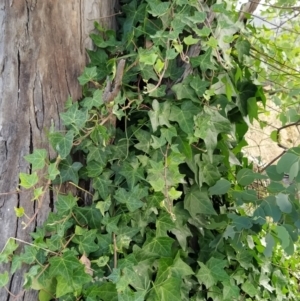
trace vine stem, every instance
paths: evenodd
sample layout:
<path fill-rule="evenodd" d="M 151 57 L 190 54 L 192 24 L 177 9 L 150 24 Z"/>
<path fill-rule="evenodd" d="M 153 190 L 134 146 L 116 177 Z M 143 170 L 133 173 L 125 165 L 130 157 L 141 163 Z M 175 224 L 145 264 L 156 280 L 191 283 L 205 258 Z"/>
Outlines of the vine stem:
<path fill-rule="evenodd" d="M 4 193 L 0 193 L 0 197 L 1 196 L 9 195 L 16 194 L 22 193 L 18 190 L 13 191 Z"/>
<path fill-rule="evenodd" d="M 28 242 L 21 239 L 20 239 L 13 237 L 9 237 L 9 238 L 6 243 L 1 252 L 0 253 L 1 254 L 3 253 L 10 239 L 12 239 L 19 242 L 29 245 L 33 247 L 35 247 L 39 249 L 41 249 L 49 253 L 51 253 L 55 255 L 60 255 L 56 252 L 52 251 L 48 249 L 43 248 Z"/>
<path fill-rule="evenodd" d="M 22 223 L 26 225 L 24 225 L 23 229 L 26 229 L 35 219 L 41 208 L 45 197 L 46 191 L 48 191 L 52 181 L 50 180 L 52 179 L 48 179 L 47 183 L 46 184 L 45 188 L 39 200 L 38 201 L 38 206 L 36 212 L 34 214 L 27 223 Z M 59 156 L 56 158 L 55 165 L 57 167 L 61 160 L 61 157 Z"/>
<path fill-rule="evenodd" d="M 116 270 L 117 266 L 117 259 L 118 261 L 117 254 L 117 246 L 116 239 L 116 235 L 117 234 L 113 233 L 113 237 L 114 253 L 114 267 Z"/>

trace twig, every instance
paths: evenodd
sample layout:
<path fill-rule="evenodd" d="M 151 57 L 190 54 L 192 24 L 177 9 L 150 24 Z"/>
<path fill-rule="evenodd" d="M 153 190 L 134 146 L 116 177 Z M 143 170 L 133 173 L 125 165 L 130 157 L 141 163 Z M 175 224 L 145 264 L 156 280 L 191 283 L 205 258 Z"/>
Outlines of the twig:
<path fill-rule="evenodd" d="M 41 208 L 45 194 L 45 193 L 49 188 L 51 184 L 51 180 L 49 179 L 46 184 L 45 189 L 40 200 L 38 200 L 38 206 L 36 212 L 34 214 L 27 223 L 23 223 L 25 224 L 23 228 L 24 229 L 26 229 L 34 220 L 39 212 L 39 211 Z"/>
<path fill-rule="evenodd" d="M 121 15 L 122 13 L 120 10 L 119 12 L 109 15 L 97 18 L 91 19 L 86 19 L 89 21 L 95 21 L 101 19 L 109 18 L 113 17 L 117 15 Z"/>
<path fill-rule="evenodd" d="M 43 201 L 46 194 L 46 190 L 47 192 L 51 184 L 51 179 L 49 179 L 46 184 L 45 188 L 39 200 L 38 201 L 38 206 L 36 211 L 32 217 L 30 219 L 28 223 L 22 223 L 26 225 L 24 225 L 23 229 L 25 229 L 33 222 L 42 206 Z M 58 156 L 55 162 L 55 166 L 57 167 L 61 160 L 60 156 Z"/>
<path fill-rule="evenodd" d="M 117 248 L 116 235 L 117 234 L 113 233 L 113 237 L 114 253 L 114 267 L 116 270 L 117 266 L 117 260 L 118 262 L 117 253 Z"/>
<path fill-rule="evenodd" d="M 103 99 L 104 103 L 108 103 L 114 100 L 114 99 L 118 94 L 120 90 L 122 83 L 122 82 L 124 71 L 126 60 L 124 59 L 122 59 L 118 62 L 117 67 L 116 74 L 114 79 L 112 83 L 108 77 L 107 80 L 106 86 L 103 93 Z"/>
<path fill-rule="evenodd" d="M 273 7 L 271 8 L 285 9 L 289 10 L 289 9 L 294 11 L 295 10 L 300 10 L 300 6 L 291 7 L 285 6 L 278 6 L 270 4 L 262 3 L 255 1 L 251 1 L 249 2 L 256 3 L 257 3 L 262 6 Z"/>
<path fill-rule="evenodd" d="M 261 173 L 267 169 L 265 168 L 267 168 L 271 165 L 282 156 L 286 153 L 286 150 L 284 150 L 284 151 L 273 159 L 266 165 L 261 169 L 260 170 Z"/>
<path fill-rule="evenodd" d="M 93 196 L 93 194 L 86 190 L 80 187 L 74 183 L 72 182 L 67 182 L 70 184 L 74 186 L 78 189 L 92 196 Z"/>
<path fill-rule="evenodd" d="M 273 159 L 260 170 L 260 172 L 262 172 L 268 167 L 282 156 L 285 154 L 288 149 L 289 148 L 283 145 L 279 142 L 277 143 L 278 147 L 279 147 L 284 149 L 282 153 L 277 156 Z M 280 133 L 282 130 L 292 126 L 296 126 L 300 124 L 300 120 L 299 120 L 295 122 L 290 124 L 285 125 L 277 129 L 277 137 L 280 137 Z"/>
<path fill-rule="evenodd" d="M 2 196 L 7 195 L 18 194 L 22 192 L 18 190 L 15 191 L 3 193 L 0 193 L 0 196 L 4 195 Z"/>
<path fill-rule="evenodd" d="M 59 254 L 55 252 L 33 244 L 25 241 L 24 240 L 13 237 L 9 237 L 9 238 L 6 243 L 1 252 L 0 253 L 1 254 L 3 253 L 6 247 L 9 242 L 10 239 L 12 239 L 19 242 L 29 245 L 33 247 L 35 247 L 39 249 L 41 249 L 47 252 L 51 253 L 55 255 L 57 255 Z"/>

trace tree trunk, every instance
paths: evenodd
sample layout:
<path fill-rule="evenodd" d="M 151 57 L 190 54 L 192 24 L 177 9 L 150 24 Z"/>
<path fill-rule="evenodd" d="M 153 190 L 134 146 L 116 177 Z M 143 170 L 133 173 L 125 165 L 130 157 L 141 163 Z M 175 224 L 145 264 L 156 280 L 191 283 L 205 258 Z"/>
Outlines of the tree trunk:
<path fill-rule="evenodd" d="M 26 230 L 22 229 L 21 219 L 17 219 L 14 212 L 14 207 L 22 206 L 28 216 L 33 216 L 37 205 L 30 200 L 31 196 L 28 192 L 15 193 L 19 182 L 19 172 L 29 172 L 29 166 L 23 157 L 37 148 L 49 148 L 45 130 L 50 128 L 52 121 L 57 129 L 61 129 L 59 114 L 63 109 L 65 102 L 69 94 L 75 101 L 81 97 L 81 89 L 76 79 L 82 72 L 87 60 L 85 48 L 91 48 L 91 42 L 88 36 L 93 28 L 93 22 L 97 20 L 111 28 L 115 26 L 113 19 L 115 0 L 71 0 L 67 1 L 55 0 L 2 0 L 0 4 L 0 22 L 1 26 L 0 45 L 0 191 L 0 251 L 10 236 L 30 243 L 29 233 L 44 221 L 53 206 L 53 196 L 50 191 L 44 201 L 35 221 Z M 18 295 L 18 300 L 37 300 L 35 291 L 22 292 L 23 274 L 27 267 L 22 271 L 15 273 L 7 287 L 11 294 Z M 4 289 L 0 289 L 0 301 L 16 300 Z M 0 273 L 10 269 L 10 265 L 0 266 Z"/>

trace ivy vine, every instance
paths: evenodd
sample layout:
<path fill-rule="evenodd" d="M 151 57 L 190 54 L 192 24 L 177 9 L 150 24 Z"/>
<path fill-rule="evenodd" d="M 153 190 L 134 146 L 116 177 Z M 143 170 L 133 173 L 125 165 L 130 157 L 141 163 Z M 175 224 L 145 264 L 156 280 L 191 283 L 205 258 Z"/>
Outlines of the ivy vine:
<path fill-rule="evenodd" d="M 98 33 L 91 34 L 96 50 L 87 50 L 91 61 L 78 79 L 83 88 L 83 99 L 79 101 L 68 100 L 61 118 L 66 130 L 60 133 L 51 127 L 48 140 L 58 156 L 50 160 L 46 149 L 37 149 L 25 158 L 31 165 L 31 174 L 20 173 L 20 189 L 33 189 L 33 200 L 40 205 L 46 192 L 51 188 L 56 197 L 55 208 L 43 225 L 31 234 L 33 242 L 28 242 L 20 255 L 13 253 L 19 247 L 15 239 L 9 239 L 0 256 L 0 262 L 11 262 L 11 271 L 0 275 L 0 286 L 5 286 L 12 274 L 24 264 L 31 265 L 25 276 L 24 289 L 39 289 L 39 300 L 135 301 L 230 300 L 299 300 L 298 275 L 294 273 L 296 261 L 283 260 L 283 254 L 293 255 L 300 227 L 300 212 L 298 191 L 300 148 L 289 149 L 276 165 L 269 166 L 264 174 L 255 172 L 242 151 L 249 122 L 259 118 L 257 102 L 266 102 L 262 87 L 255 84 L 255 76 L 243 62 L 250 50 L 247 27 L 238 35 L 242 25 L 237 22 L 238 16 L 231 4 L 188 0 L 123 0 L 118 32 L 107 30 L 95 23 Z M 27 217 L 21 207 L 14 209 L 26 228 L 36 217 Z M 78 191 L 77 195 L 60 192 L 61 185 L 69 181 Z M 266 186 L 261 194 L 255 187 L 257 181 L 263 181 Z M 291 185 L 286 187 L 282 181 L 285 173 L 289 174 Z"/>

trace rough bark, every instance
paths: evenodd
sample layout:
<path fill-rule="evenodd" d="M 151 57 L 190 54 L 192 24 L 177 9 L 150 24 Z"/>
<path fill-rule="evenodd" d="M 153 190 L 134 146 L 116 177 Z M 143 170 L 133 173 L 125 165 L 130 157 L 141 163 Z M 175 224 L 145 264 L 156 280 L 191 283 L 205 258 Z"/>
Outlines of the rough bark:
<path fill-rule="evenodd" d="M 91 47 L 91 42 L 88 36 L 92 29 L 94 20 L 103 21 L 109 28 L 114 26 L 113 18 L 108 16 L 114 15 L 114 7 L 116 0 L 71 0 L 67 1 L 55 0 L 1 0 L 0 5 L 0 23 L 1 27 L 0 44 L 0 191 L 0 251 L 3 248 L 8 238 L 13 237 L 26 241 L 30 241 L 29 232 L 33 231 L 35 227 L 43 222 L 53 206 L 53 195 L 47 195 L 39 212 L 36 221 L 26 230 L 22 230 L 21 219 L 15 218 L 14 207 L 24 206 L 26 214 L 30 216 L 34 215 L 36 208 L 36 204 L 30 200 L 30 196 L 26 191 L 19 194 L 13 193 L 18 185 L 20 172 L 28 172 L 29 166 L 23 157 L 37 148 L 49 148 L 45 130 L 54 122 L 56 128 L 61 129 L 59 114 L 63 109 L 64 104 L 69 94 L 75 100 L 81 97 L 81 90 L 76 79 L 83 70 L 87 59 L 85 49 Z M 12 294 L 17 295 L 18 300 L 37 300 L 36 292 L 32 291 L 26 292 L 22 291 L 24 269 L 12 277 L 7 288 Z M 0 288 L 0 301 L 17 300 L 11 295 L 5 290 Z M 0 273 L 11 268 L 7 265 L 0 267 Z"/>

